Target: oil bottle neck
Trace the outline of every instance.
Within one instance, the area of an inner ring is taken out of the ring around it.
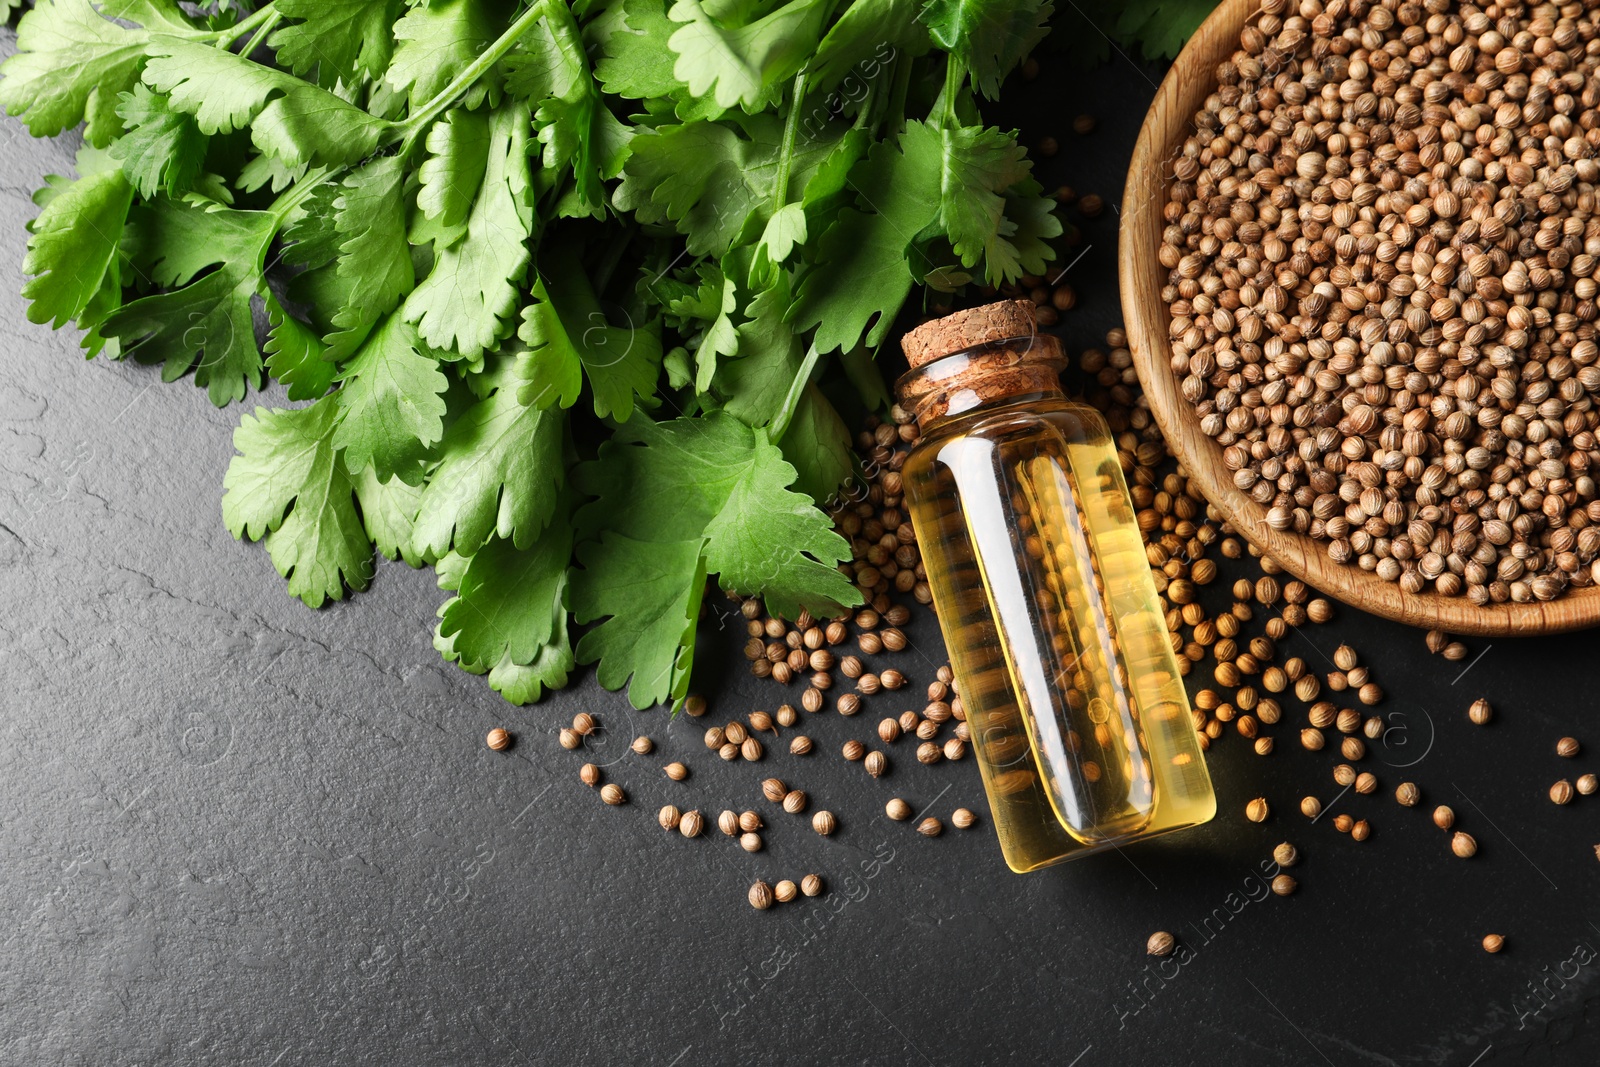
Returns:
[[[1041,398],[1063,395],[1059,376],[1065,365],[1059,339],[1051,335],[1034,333],[1030,335],[993,340],[937,356],[905,373],[896,383],[898,402],[915,416],[919,430],[924,431],[935,421],[985,408],[997,407],[1022,398]]]

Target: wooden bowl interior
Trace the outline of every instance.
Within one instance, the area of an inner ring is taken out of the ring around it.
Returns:
[[[1134,363],[1155,417],[1170,446],[1205,496],[1251,543],[1309,585],[1354,607],[1404,623],[1460,634],[1511,635],[1559,632],[1600,624],[1600,588],[1578,589],[1550,603],[1475,605],[1464,597],[1403,594],[1398,585],[1354,566],[1330,561],[1324,544],[1302,534],[1272,530],[1265,521],[1265,509],[1235,486],[1216,443],[1202,432],[1193,407],[1181,397],[1168,342],[1169,314],[1160,294],[1168,273],[1158,262],[1170,161],[1192,129],[1192,118],[1215,87],[1214,70],[1236,50],[1242,28],[1259,10],[1258,0],[1224,0],[1185,47],[1163,81],[1145,119],[1130,165],[1121,208],[1119,282],[1128,337]]]

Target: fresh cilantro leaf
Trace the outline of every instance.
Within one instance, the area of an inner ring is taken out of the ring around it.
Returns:
[[[328,88],[336,83],[354,84],[362,74],[376,78],[385,74],[394,49],[391,27],[405,6],[403,0],[277,0],[276,10],[287,18],[300,20],[277,30],[269,40],[279,59],[293,72],[303,76],[315,70],[322,85]]]
[[[365,530],[379,552],[391,560],[401,560],[413,567],[422,567],[427,561],[413,546],[414,521],[419,507],[422,490],[420,486],[411,486],[397,479],[382,482],[370,466],[351,475]]]
[[[1187,40],[1216,6],[1218,0],[1122,0],[1112,34],[1128,46],[1137,45],[1146,59],[1175,58]]]
[[[700,284],[679,298],[668,300],[665,305],[668,314],[680,322],[680,332],[694,332],[694,327],[685,323],[705,324],[696,337],[691,339],[695,354],[695,388],[701,393],[709,390],[720,358],[731,357],[738,353],[738,332],[731,317],[737,308],[737,289],[733,279],[725,276],[718,265],[706,261],[699,266]]]
[[[781,275],[774,287],[757,294],[746,308],[748,319],[738,327],[740,358],[723,362],[716,371],[715,388],[726,397],[724,409],[751,426],[764,426],[772,420],[781,408],[802,362],[801,345],[790,324],[783,320],[791,301],[786,275]]]
[[[997,99],[1002,80],[1048,32],[1048,21],[1053,9],[1050,0],[928,0],[920,15],[934,41],[965,66],[977,91],[990,99]]]
[[[835,408],[815,385],[808,385],[802,395],[780,444],[784,457],[798,472],[793,487],[819,503],[826,501],[855,472],[849,430]]]
[[[487,398],[473,405],[447,429],[438,450],[440,459],[425,488],[416,522],[415,545],[435,559],[451,549],[470,555],[496,533],[521,547],[529,547],[552,518],[564,470],[565,416],[560,410],[521,405],[509,380]]]
[[[127,178],[146,200],[162,192],[177,198],[192,188],[204,163],[207,141],[193,118],[187,114],[173,110],[165,97],[152,93],[144,84],[136,84],[131,93],[123,93],[117,110],[127,132],[110,147],[111,154],[121,161]]]
[[[406,320],[416,324],[423,338],[436,349],[452,349],[469,359],[494,345],[508,330],[506,322],[515,309],[521,283],[531,258],[527,244],[534,225],[528,152],[531,124],[527,103],[510,98],[491,113],[489,153],[484,180],[468,219],[465,239],[440,252],[433,269],[403,305]]]
[[[346,304],[334,316],[334,323],[347,328],[375,320],[393,309],[414,287],[413,263],[406,234],[405,169],[399,156],[376,158],[345,177],[341,193],[333,205],[336,231],[344,238],[339,248],[338,273],[350,283]]]
[[[387,81],[395,91],[407,94],[414,109],[429,101],[491,44],[501,27],[486,0],[434,0],[414,5],[395,25],[393,31],[397,44],[386,75]],[[485,84],[481,82],[461,103],[474,108],[484,98]]]
[[[722,109],[741,106],[751,114],[773,103],[784,84],[802,68],[814,52],[832,4],[825,0],[793,0],[748,24],[728,26],[699,0],[675,0],[668,17],[674,22],[686,24],[672,34],[668,45],[678,56],[672,72],[697,97],[711,96]]]
[[[372,575],[372,547],[357,511],[351,482],[332,442],[338,410],[332,396],[304,409],[260,409],[243,416],[234,436],[235,455],[224,478],[223,517],[234,537],[263,541],[280,575],[288,579],[288,591],[313,608],[345,596],[345,587],[364,589]]]
[[[116,111],[119,95],[136,84],[150,33],[194,34],[194,29],[172,0],[107,0],[97,6],[89,0],[39,0],[33,9],[24,14],[17,29],[17,52],[0,67],[0,108],[26,124],[33,136],[52,136],[88,118],[87,141],[102,148],[122,131]]]
[[[268,298],[267,303],[270,331],[265,347],[267,367],[272,376],[286,387],[287,395],[291,401],[315,400],[326,394],[338,373],[336,364],[325,358],[326,346],[312,329],[287,313],[275,299]]]
[[[416,330],[396,315],[390,315],[368,338],[345,369],[343,382],[337,395],[342,416],[334,435],[334,447],[343,451],[346,464],[351,471],[371,466],[382,480],[394,477],[411,484],[420,483],[423,473],[421,464],[431,447],[441,440],[446,405],[442,395],[449,384],[435,359],[421,352]]]
[[[571,526],[562,515],[527,549],[518,549],[509,541],[495,537],[468,558],[454,598],[441,607],[438,635],[452,640],[452,647],[463,663],[489,668],[506,661],[520,665],[532,664],[557,637],[565,644],[566,616],[565,600],[573,538]]]
[[[532,302],[523,310],[519,337],[530,349],[522,362],[521,402],[541,407],[571,407],[578,398],[584,376],[589,380],[596,415],[626,421],[634,412],[635,398],[653,396],[661,355],[661,342],[650,323],[616,327],[607,320],[580,267],[554,251],[534,282]]]
[[[259,385],[263,361],[255,340],[251,302],[263,289],[263,260],[278,223],[273,213],[224,209],[210,210],[161,198],[153,203],[144,225],[144,261],[157,284],[183,287],[137,299],[108,316],[100,331],[119,338],[127,351],[144,362],[164,362],[163,379],[171,382],[193,368],[196,385],[207,387],[212,402],[219,407],[244,396],[247,386]],[[200,271],[215,266],[215,270],[196,279]]]
[[[883,73],[885,66],[898,60],[904,61],[925,54],[931,46],[927,28],[918,17],[925,0],[854,0],[828,30],[807,68],[813,86],[821,90],[836,85],[852,74],[869,84]]]
[[[466,222],[485,175],[490,145],[488,113],[457,108],[450,111],[429,130],[426,142],[429,157],[420,168],[417,204],[427,218],[437,221],[444,230],[465,232]]]
[[[604,689],[617,690],[627,685],[631,705],[641,709],[669,700],[679,703],[687,694],[693,656],[696,619],[707,576],[700,538],[648,543],[608,531],[598,540],[579,545],[576,556],[584,568],[574,573],[572,596],[574,617],[580,624],[604,619],[582,636],[577,647],[578,663],[600,663],[595,676]]]
[[[767,222],[758,245],[758,255],[762,261],[774,265],[784,263],[797,245],[804,245],[808,236],[808,227],[804,204],[797,202],[786,205],[775,212]]]
[[[629,99],[644,100],[673,96],[684,88],[672,72],[676,59],[666,42],[679,27],[667,17],[665,0],[624,0],[611,6],[597,23],[602,37],[603,57],[595,64],[595,73],[606,92]]]
[[[50,322],[55,328],[79,317],[107,283],[119,290],[119,251],[133,192],[120,169],[104,168],[83,174],[78,180],[51,186],[53,193],[32,225],[23,271],[32,276],[23,288],[23,296],[29,300],[28,318],[35,323]]]

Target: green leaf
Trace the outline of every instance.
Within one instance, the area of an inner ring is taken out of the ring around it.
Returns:
[[[483,0],[435,0],[427,4],[417,3],[392,27],[397,44],[386,75],[387,82],[396,92],[408,95],[412,108],[416,109],[433,98],[493,43],[500,26]],[[485,97],[485,82],[481,81],[460,103],[473,108]]]
[[[446,230],[459,230],[464,233],[467,219],[485,176],[490,144],[488,113],[457,108],[446,113],[429,131],[426,142],[429,157],[420,168],[417,204],[427,218],[435,220]]]
[[[931,45],[927,30],[918,17],[925,0],[854,0],[824,36],[807,68],[813,89],[828,89],[853,74],[858,80],[869,84],[885,74],[886,66],[897,61],[906,62],[927,52]]]
[[[605,689],[618,690],[627,684],[630,703],[640,710],[667,700],[681,701],[687,692],[693,656],[696,619],[707,576],[699,538],[673,542],[644,542],[608,531],[598,540],[578,546],[577,557],[583,568],[574,574],[572,598],[578,623],[604,620],[584,634],[577,645],[577,660],[583,663],[599,662],[596,678]]]
[[[360,505],[364,528],[378,550],[391,560],[401,560],[413,567],[425,566],[426,558],[413,547],[414,524],[422,493],[422,487],[408,485],[400,480],[380,481],[375,471],[368,466],[352,476],[357,499]]]
[[[1048,20],[1054,9],[1049,0],[928,0],[920,15],[934,41],[962,64],[970,74],[974,88],[989,99],[997,99],[1003,79],[1048,32]]]
[[[609,9],[609,19],[603,14],[599,20],[606,31],[602,44],[603,57],[595,64],[595,74],[607,93],[631,99],[644,100],[672,96],[682,91],[684,85],[673,74],[676,57],[668,46],[668,40],[679,27],[667,17],[665,0],[625,0]]]
[[[271,375],[286,387],[287,395],[291,401],[315,400],[326,394],[337,375],[337,364],[325,358],[326,346],[312,329],[287,313],[275,299],[269,298],[266,302],[269,317],[270,333],[264,349],[267,354],[266,364]]]
[[[1121,0],[1112,34],[1129,47],[1137,45],[1146,59],[1176,58],[1187,40],[1216,6],[1218,0]]]
[[[814,52],[831,5],[827,0],[794,0],[745,25],[728,26],[697,0],[676,0],[669,12],[671,21],[685,24],[672,35],[668,44],[678,56],[673,73],[697,97],[711,96],[721,109],[739,105],[752,114],[772,104],[781,94],[782,86],[802,68]]]
[[[715,387],[726,399],[723,409],[751,426],[763,426],[770,422],[781,408],[802,362],[801,345],[790,324],[783,320],[791,301],[786,275],[780,275],[778,285],[755,295],[746,310],[749,319],[738,327],[740,358],[723,362],[716,372]]]
[[[223,517],[235,538],[262,539],[280,575],[288,579],[288,591],[312,608],[344,597],[346,585],[356,590],[364,589],[372,575],[372,547],[357,512],[351,482],[332,442],[338,407],[330,397],[304,409],[256,409],[255,415],[244,415],[234,435],[235,455],[224,478]]]
[[[29,320],[58,327],[80,316],[107,283],[119,290],[119,249],[133,193],[121,170],[107,168],[61,185],[33,223],[22,270],[31,277],[23,288],[23,296],[30,301]]]
[[[207,140],[192,117],[171,108],[166,98],[153,93],[143,84],[136,84],[131,93],[123,93],[117,109],[127,132],[110,146],[111,155],[122,161],[124,173],[143,198],[151,199],[161,192],[177,198],[192,188],[204,163]]]
[[[436,349],[453,349],[468,359],[493,346],[510,329],[506,321],[515,310],[520,286],[531,258],[528,246],[534,223],[528,153],[531,125],[527,103],[510,98],[490,116],[490,144],[484,181],[467,220],[467,238],[440,252],[433,269],[403,305],[406,320],[416,324],[423,338]]]
[[[794,488],[806,494],[819,504],[827,500],[855,471],[849,430],[835,408],[815,385],[808,385],[804,392],[780,444],[784,456],[797,472]]]
[[[255,339],[251,300],[263,290],[262,270],[265,252],[276,230],[278,220],[272,213],[223,209],[209,210],[160,198],[152,204],[144,225],[144,261],[157,284],[183,287],[131,301],[106,318],[101,331],[120,339],[125,349],[143,362],[164,362],[163,379],[171,382],[193,368],[196,385],[207,387],[212,402],[219,407],[244,396],[247,386],[259,385],[263,364]],[[214,265],[215,269],[194,281],[199,272]]]
[[[392,310],[414,287],[413,263],[406,233],[405,170],[400,156],[377,157],[346,177],[334,206],[335,228],[342,237],[337,271],[350,284],[347,302],[334,316],[335,323],[346,328],[374,320]]]
[[[529,548],[519,549],[507,540],[493,538],[468,559],[455,596],[440,609],[439,636],[451,639],[453,650],[464,663],[487,668],[506,661],[519,665],[533,664],[558,636],[564,645],[567,614],[564,603],[573,541],[571,525],[562,516]]]
[[[405,6],[403,0],[277,0],[276,10],[287,18],[300,20],[277,30],[269,40],[280,62],[295,73],[304,76],[315,70],[322,85],[354,84],[362,73],[375,78],[384,75],[393,52],[392,26]]]
[[[334,446],[344,451],[344,461],[352,472],[371,466],[382,481],[394,477],[413,485],[421,481],[422,463],[432,446],[441,440],[446,406],[443,395],[449,383],[435,359],[419,351],[420,342],[414,329],[396,315],[389,315],[369,337],[345,369],[343,382],[337,395],[342,417],[334,434]]]
[[[469,556],[496,533],[521,547],[529,547],[554,515],[558,488],[563,480],[564,414],[559,410],[521,405],[512,386],[504,384],[487,398],[474,404],[446,430],[438,451],[441,459],[428,480],[416,521],[415,546],[435,558],[452,549]]]
[[[809,236],[804,203],[796,202],[784,206],[774,213],[765,226],[758,247],[758,254],[771,264],[783,264],[797,245],[803,245]]]
[[[87,141],[102,148],[122,131],[115,109],[120,94],[136,84],[146,45],[152,32],[193,33],[193,28],[172,0],[111,0],[96,7],[90,0],[38,0],[34,8],[23,15],[17,30],[17,52],[0,67],[0,104],[9,115],[22,121],[35,137],[54,136],[88,117]],[[136,24],[130,27],[112,19]]]

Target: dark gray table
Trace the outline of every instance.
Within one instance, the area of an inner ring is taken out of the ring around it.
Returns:
[[[264,551],[229,538],[217,507],[238,409],[218,412],[189,384],[161,386],[154,368],[82,361],[71,336],[27,324],[18,291],[31,188],[71,162],[69,141],[34,142],[0,119],[0,336],[0,954],[0,1065],[101,1065],[834,1064],[1592,1064],[1599,1055],[1598,797],[1557,809],[1544,796],[1552,780],[1600,766],[1593,634],[1539,642],[1474,641],[1472,668],[1425,654],[1420,634],[1349,611],[1294,644],[1310,662],[1348,638],[1391,694],[1383,709],[1408,731],[1374,758],[1383,789],[1339,804],[1378,828],[1363,845],[1297,815],[1302,793],[1333,797],[1328,758],[1299,751],[1287,719],[1277,755],[1261,760],[1235,738],[1213,752],[1222,815],[1203,830],[1023,878],[1005,871],[988,827],[928,841],[879,814],[898,793],[941,814],[983,801],[974,764],[922,768],[897,748],[892,775],[876,783],[837,757],[838,746],[908,700],[877,698],[861,718],[813,717],[818,756],[725,766],[701,748],[701,723],[631,710],[587,675],[542,705],[517,710],[437,658],[429,638],[440,594],[424,574],[387,564],[367,594],[316,613],[288,599]],[[1139,117],[1153,89],[1146,72],[1122,61],[1088,78],[1046,73],[1026,93],[1032,136],[1059,132],[1063,146],[1044,176],[1116,199]],[[774,818],[767,851],[748,856],[715,833],[693,842],[660,833],[653,812],[669,798],[710,811],[756,806],[757,779],[788,776],[843,819],[835,838]],[[736,626],[706,629],[696,680],[722,718],[777,703],[775,687],[744,674]],[[1074,352],[1114,322],[1114,213],[1106,212],[1070,273],[1084,298],[1065,326]],[[583,786],[555,731],[581,709],[606,723],[599,756],[634,799],[614,811]],[[828,897],[757,914],[743,900],[750,881],[815,871],[829,879]],[[1302,847],[1299,894],[1257,902],[1246,895],[1254,869],[1283,838]],[[1455,860],[1425,811],[1449,802],[1482,846],[1472,862]],[[1148,965],[1142,945],[1160,927],[1179,933],[1194,956],[1164,974]],[[920,618],[908,669],[919,688],[941,660],[937,633]],[[1421,783],[1428,804],[1406,812],[1389,798],[1403,775]],[[1490,728],[1469,726],[1464,708],[1483,694],[1501,711]],[[482,735],[498,723],[520,735],[511,754],[487,752]],[[657,768],[672,756],[689,760],[695,776],[673,787]],[[1067,130],[1077,110],[1098,111],[1101,129],[1084,139]],[[1567,732],[1588,746],[1578,761],[1557,760],[1552,747]],[[1240,813],[1260,793],[1277,813],[1257,828]],[[657,738],[659,758],[626,755],[634,733]],[[1509,938],[1499,957],[1478,948],[1491,930]]]

